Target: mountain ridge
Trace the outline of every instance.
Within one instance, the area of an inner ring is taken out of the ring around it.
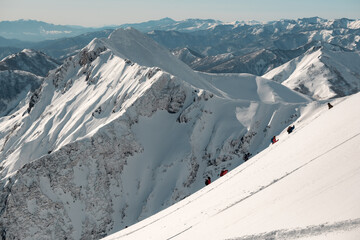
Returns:
[[[275,82],[248,74],[226,74],[219,76],[194,72],[165,49],[146,36],[133,29],[120,29],[105,39],[95,39],[75,56],[67,59],[62,66],[50,72],[39,90],[27,98],[25,105],[12,115],[0,119],[2,192],[0,197],[2,209],[1,230],[10,238],[30,236],[37,238],[51,233],[55,238],[70,236],[75,239],[103,237],[149,216],[186,197],[203,186],[204,176],[210,175],[215,179],[221,168],[231,169],[243,162],[250,156],[267,147],[269,143],[268,139],[300,116],[300,107],[309,104],[309,99]],[[17,231],[19,224],[30,231]],[[240,86],[242,91],[233,91]],[[51,227],[43,228],[44,223]]]

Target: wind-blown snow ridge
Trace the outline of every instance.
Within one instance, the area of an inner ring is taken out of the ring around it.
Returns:
[[[357,239],[360,235],[360,208],[358,203],[360,199],[360,193],[356,190],[356,184],[360,179],[360,162],[358,158],[360,151],[360,127],[356,123],[360,115],[360,110],[353,107],[360,101],[360,94],[356,94],[337,104],[330,111],[326,108],[306,119],[299,119],[296,123],[295,133],[287,134],[286,130],[278,136],[280,141],[213,183],[185,199],[159,213],[105,239],[195,239],[308,239]]]

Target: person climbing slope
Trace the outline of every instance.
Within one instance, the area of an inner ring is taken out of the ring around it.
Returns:
[[[205,181],[205,185],[209,185],[211,183],[211,179],[208,175],[208,177]]]
[[[277,138],[276,140],[276,136],[272,136],[274,137],[271,139],[272,144],[276,143],[278,140]]]
[[[228,173],[228,170],[227,169],[223,169],[220,174],[220,177],[226,175],[224,174]]]
[[[289,126],[287,129],[288,134],[289,134],[294,130],[295,126],[293,125],[294,126]]]

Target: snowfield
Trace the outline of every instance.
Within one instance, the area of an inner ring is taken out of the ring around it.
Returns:
[[[327,110],[325,106],[312,113],[305,119],[300,119],[295,123],[296,127],[293,133],[289,134],[284,130],[278,137],[280,140],[226,175],[183,200],[161,212],[106,238],[106,240],[127,239],[295,239],[360,239],[360,192],[357,187],[360,181],[360,126],[358,122],[360,115],[360,108],[353,107],[360,102],[360,94],[356,94],[337,104],[331,110]]]

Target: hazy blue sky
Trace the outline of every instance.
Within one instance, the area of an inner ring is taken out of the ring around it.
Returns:
[[[27,19],[32,19],[44,21],[56,24],[67,24],[89,26],[120,25],[118,24],[140,22],[168,17],[178,20],[190,18],[210,18],[224,21],[247,20],[254,20],[265,21],[276,20],[284,18],[293,19],[317,16],[328,19],[333,19],[345,17],[356,19],[360,19],[360,0],[57,0],[0,0],[0,21],[8,20]]]

